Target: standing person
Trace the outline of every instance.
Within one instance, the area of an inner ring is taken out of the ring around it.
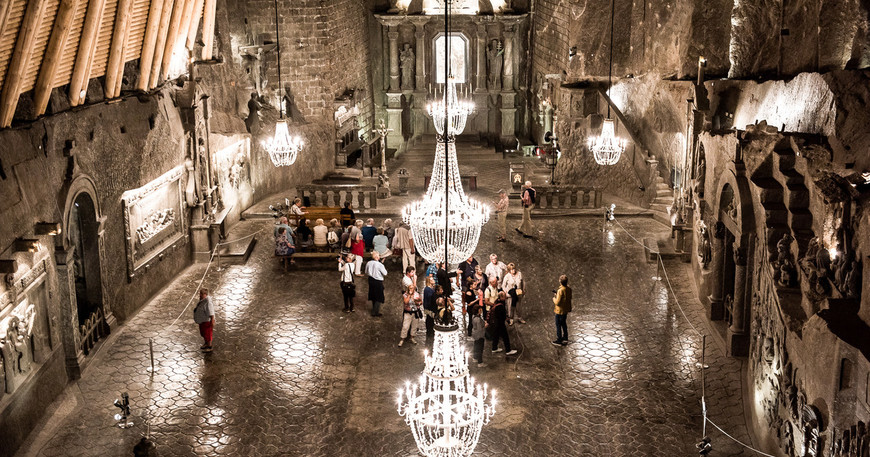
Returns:
[[[377,227],[374,226],[374,218],[370,218],[366,220],[366,223],[361,229],[365,243],[365,248],[371,250],[373,247],[373,240],[377,233]]]
[[[478,262],[473,256],[469,256],[467,259],[459,264],[458,267],[461,273],[461,285],[463,289],[467,287],[470,279],[474,277],[475,268],[480,264]]]
[[[355,271],[357,276],[363,276],[362,271],[362,264],[365,251],[365,246],[360,228],[362,225],[362,221],[358,220],[356,225],[352,228],[350,233],[351,245],[350,251],[355,255]]]
[[[380,309],[385,300],[384,295],[384,279],[387,274],[386,269],[380,261],[380,257],[377,251],[372,251],[372,259],[366,265],[366,273],[368,276],[368,283],[369,287],[368,294],[368,299],[372,301],[372,310],[371,314],[374,318],[382,316]]]
[[[412,344],[418,344],[413,336],[416,332],[421,312],[420,307],[423,303],[423,299],[417,291],[415,285],[411,284],[407,291],[403,292],[403,321],[398,346],[401,347],[406,339],[409,339]]]
[[[431,290],[431,293],[426,293],[429,291],[424,291],[424,299],[423,303],[424,309],[426,334],[427,340],[427,345],[431,351],[434,340],[434,319],[437,312],[437,299],[442,296],[443,290],[441,286],[435,285],[433,280],[430,278],[426,281],[431,281],[427,288]]]
[[[472,279],[463,291],[463,308],[469,317],[468,321],[467,332],[470,338],[472,335],[472,323],[470,318],[473,313],[472,311],[472,307],[477,306],[482,306],[480,295],[479,285],[476,279]]]
[[[402,280],[402,285],[403,291],[407,291],[411,285],[414,285],[416,291],[417,277],[415,267],[410,266],[405,270],[405,274]]]
[[[507,268],[505,264],[498,260],[498,256],[494,253],[490,255],[490,263],[486,265],[485,273],[488,279],[490,280],[494,278],[498,280],[500,285],[503,278]]]
[[[444,296],[448,298],[452,297],[454,288],[454,284],[451,278],[455,278],[455,276],[459,273],[455,272],[448,273],[445,268],[443,262],[438,262],[438,268],[436,272],[436,284],[443,287]]]
[[[524,184],[522,194],[523,214],[521,227],[514,229],[528,239],[539,233],[531,222],[530,213],[536,202],[536,192],[532,185],[531,181],[526,181]]]
[[[473,358],[479,369],[487,366],[482,360],[485,341],[485,330],[487,325],[483,317],[483,313],[482,306],[476,304],[469,307],[469,313],[471,317],[470,322],[471,329],[470,334],[473,341]]]
[[[499,340],[503,341],[505,355],[510,356],[516,354],[516,350],[511,348],[510,340],[506,324],[507,315],[505,307],[506,294],[501,290],[489,315],[489,322],[493,339],[492,344],[492,353],[502,352],[502,349],[498,347]]]
[[[475,267],[475,273],[473,279],[478,282],[478,286],[481,292],[485,291],[486,287],[488,287],[489,281],[485,274],[484,275],[483,270],[479,265]]]
[[[507,213],[509,205],[509,199],[505,189],[499,189],[499,199],[495,204],[495,211],[498,219],[499,235],[497,239],[498,242],[506,242],[507,226],[506,222],[507,218]]]
[[[495,278],[491,278],[488,287],[484,291],[483,296],[484,298],[485,314],[489,319],[489,314],[494,306],[495,306],[497,301],[499,292],[500,292],[498,280]]]
[[[437,272],[441,266],[441,262],[430,263],[426,270],[426,277],[432,277],[436,285],[440,284],[439,283],[437,275]]]
[[[519,303],[524,293],[523,275],[516,267],[513,262],[507,265],[507,272],[502,281],[502,290],[507,291],[507,303],[508,325],[513,325],[514,319],[525,325],[525,320],[520,317],[517,311]]]
[[[552,341],[552,344],[558,346],[566,346],[569,342],[568,337],[567,318],[567,314],[572,311],[572,290],[568,285],[568,277],[564,274],[559,277],[560,285],[553,298],[556,330],[556,340]]]
[[[403,271],[407,270],[408,266],[415,266],[416,262],[414,244],[410,231],[405,223],[400,223],[399,227],[396,228],[392,246],[393,249],[400,249],[402,252]]]
[[[343,257],[339,256],[339,262],[338,269],[341,273],[340,284],[344,302],[344,307],[343,312],[347,313],[354,312],[354,300],[355,296],[354,271],[355,266],[353,256],[353,254],[347,252]]]
[[[341,225],[342,227],[346,227],[351,226],[354,222],[355,218],[355,214],[352,209],[352,205],[350,201],[346,201],[340,211]]]
[[[384,231],[384,235],[388,238],[390,246],[392,246],[392,242],[395,235],[395,228],[393,227],[393,223],[392,219],[387,218],[382,222],[382,227]]]
[[[212,352],[213,329],[215,321],[215,314],[213,304],[207,289],[203,288],[199,292],[199,300],[194,310],[194,321],[199,325],[200,335],[204,338],[204,343],[200,349],[204,352]]]

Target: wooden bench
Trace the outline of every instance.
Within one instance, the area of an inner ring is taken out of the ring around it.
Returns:
[[[344,215],[340,214],[341,208],[324,206],[311,206],[303,209],[307,214],[302,215],[302,216],[289,213],[285,214],[289,221],[293,221],[295,226],[298,226],[299,220],[303,217],[311,221],[315,221],[318,219],[323,219],[325,224],[328,224],[331,219],[337,219],[344,227],[345,223],[352,223],[353,221],[349,215]]]

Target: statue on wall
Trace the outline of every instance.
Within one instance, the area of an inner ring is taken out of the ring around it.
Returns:
[[[706,225],[701,221],[698,228],[698,235],[699,241],[697,245],[697,253],[699,261],[703,269],[707,269],[712,259],[712,248],[709,231]]]
[[[15,376],[23,375],[30,370],[32,359],[29,346],[28,335],[21,333],[22,328],[20,319],[14,315],[10,320],[6,335],[0,342],[4,358],[10,365],[6,367],[7,373],[7,378],[11,379]]]
[[[416,61],[415,54],[411,47],[411,43],[405,43],[400,54],[401,84],[401,89],[406,90],[412,90],[414,87],[414,81]]]
[[[696,172],[696,176],[697,184],[696,191],[699,198],[703,198],[706,179],[705,180],[706,170],[706,162],[704,148],[702,144],[699,148],[699,159],[697,165]]]
[[[0,397],[1,399],[6,392],[7,388],[6,378],[5,365],[5,360],[2,351],[0,351]]]
[[[492,39],[486,51],[486,55],[488,64],[488,86],[490,90],[500,90],[504,56],[504,49],[501,41],[497,39]]]
[[[259,111],[261,110],[261,106],[259,101],[257,92],[252,92],[251,97],[247,103],[249,113],[247,118],[245,119],[245,123],[248,133],[257,133],[254,131],[259,125]]]
[[[791,245],[793,238],[786,232],[777,244],[777,260],[773,263],[774,273],[774,279],[780,286],[789,287],[795,286],[797,282],[797,273],[791,252]]]

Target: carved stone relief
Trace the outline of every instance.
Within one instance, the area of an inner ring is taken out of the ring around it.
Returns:
[[[51,352],[51,328],[47,313],[45,258],[27,273],[16,279],[7,292],[0,299],[0,398],[5,393],[11,393],[24,383],[27,377],[34,369],[34,365],[45,360]]]

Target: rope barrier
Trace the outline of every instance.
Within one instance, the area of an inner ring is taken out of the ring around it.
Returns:
[[[706,402],[704,390],[702,385],[701,403],[702,405],[702,414],[704,422],[704,429],[706,432],[706,423],[710,423],[715,428],[729,439],[748,450],[765,457],[776,457],[772,455],[759,450],[743,442],[726,432],[709,418],[707,415],[708,408]],[[660,253],[656,252],[657,263],[661,268],[668,290],[681,314],[683,318],[695,334],[702,338],[705,342],[705,337],[692,323],[689,319],[681,306],[671,283],[662,257]],[[650,248],[640,241],[634,236],[615,218],[613,220],[622,230],[626,234],[646,251],[653,252]],[[701,371],[703,377],[704,362],[702,361]],[[678,342],[682,348],[682,342],[678,339]]]

